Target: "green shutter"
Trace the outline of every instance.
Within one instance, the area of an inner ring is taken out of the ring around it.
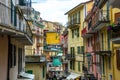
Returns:
[[[75,62],[74,60],[72,64],[73,66],[73,70],[75,70]]]
[[[43,74],[43,79],[45,76],[45,67],[43,65],[43,72],[42,70]]]
[[[78,71],[80,71],[80,61],[78,61]]]
[[[77,28],[77,37],[79,37],[79,28]]]
[[[17,26],[17,11],[15,6],[14,9],[14,26]]]
[[[73,57],[74,59],[75,56],[75,51],[73,46],[73,53],[72,51]]]
[[[108,50],[110,50],[110,38],[111,32],[109,31],[107,32],[108,38]]]
[[[13,5],[12,0],[11,1],[11,23],[13,23]]]
[[[70,61],[70,69],[72,69],[72,61]]]
[[[80,54],[80,46],[78,46],[77,49],[78,54]]]
[[[81,46],[81,53],[84,53],[84,46]]]

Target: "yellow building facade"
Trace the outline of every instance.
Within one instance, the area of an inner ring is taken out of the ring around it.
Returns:
[[[25,71],[28,73],[30,73],[35,75],[35,80],[46,80],[46,66],[45,64],[46,58],[43,52],[43,41],[44,39],[43,34],[43,30],[44,26],[40,21],[40,12],[36,11],[34,9],[31,11],[32,15],[30,16],[32,20],[29,21],[29,23],[31,26],[32,33],[33,35],[32,40],[33,38],[33,45],[31,46],[25,46],[25,60],[26,58]]]
[[[87,1],[89,2],[82,3],[78,5],[72,9],[70,10],[66,13],[64,14],[68,15],[68,23],[67,27],[69,28],[68,32],[69,30],[68,35],[68,53],[70,54],[71,58],[70,62],[69,63],[69,71],[71,74],[72,76],[72,73],[77,74],[79,75],[73,79],[77,79],[76,80],[80,78],[80,76],[83,76],[83,72],[82,68],[83,64],[83,54],[84,52],[83,39],[81,36],[81,30],[82,30],[84,25],[83,24],[85,17],[89,12],[91,10],[93,2],[92,4],[92,1]],[[69,75],[67,79],[71,78],[70,77]]]
[[[119,26],[119,24],[120,10],[116,8],[112,8],[109,2],[110,1],[101,0],[100,1],[96,1],[95,0],[94,5],[91,11],[91,15],[90,13],[88,17],[87,15],[88,21],[88,30],[87,34],[91,34],[93,36],[88,36],[93,39],[92,40],[88,40],[87,44],[90,44],[93,50],[91,53],[92,57],[91,63],[92,62],[90,67],[91,67],[89,71],[93,73],[94,73],[96,79],[99,80],[119,80],[120,77],[119,76],[120,71],[119,68],[120,67],[119,63],[119,57],[118,57],[120,52],[119,51],[120,46],[119,43],[119,28],[116,29],[116,25]],[[92,56],[94,55],[95,57]],[[112,29],[111,27],[112,25]],[[94,65],[96,66],[93,66]]]

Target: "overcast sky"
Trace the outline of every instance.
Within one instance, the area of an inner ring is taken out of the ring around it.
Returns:
[[[50,21],[53,21],[54,23],[54,21],[62,23],[64,26],[67,22],[67,16],[65,15],[64,14],[68,11],[82,2],[89,1],[87,0],[33,0],[31,1],[36,2],[38,3],[33,3],[32,6],[35,10],[39,11],[41,14],[42,19]]]

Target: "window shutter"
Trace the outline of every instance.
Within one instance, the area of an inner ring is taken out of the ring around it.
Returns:
[[[17,11],[15,6],[14,9],[14,26],[17,26]]]
[[[78,54],[80,54],[80,46],[77,47]]]
[[[116,61],[117,59],[116,63],[117,61],[117,67],[119,71],[120,69],[120,50],[116,50]]]
[[[14,66],[16,66],[16,46],[14,44]]]

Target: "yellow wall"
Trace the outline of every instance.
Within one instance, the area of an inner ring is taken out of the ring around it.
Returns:
[[[113,73],[113,80],[119,80],[120,79],[120,75],[118,74],[120,74],[120,70],[117,69],[116,55],[116,49],[120,49],[120,44],[116,45],[117,44],[112,43],[112,59]],[[116,8],[111,8],[111,23],[114,22],[115,18],[115,16],[114,18],[115,13],[120,12],[120,9]]]
[[[113,58],[112,56],[113,62],[113,77],[114,75],[113,79],[116,80],[120,79],[120,75],[118,74],[120,74],[120,70],[117,69],[117,65],[116,56],[116,50],[119,49],[120,49],[120,44],[116,45],[117,44],[113,44]]]
[[[82,74],[83,73],[82,70],[82,66],[83,62],[82,64],[83,59],[82,55],[83,56],[82,54],[78,54],[77,51],[77,47],[79,46],[83,46],[83,38],[81,36],[81,32],[83,29],[83,23],[85,18],[85,14],[84,11],[85,13],[84,9],[85,10],[84,6],[86,5],[81,4],[83,5],[79,5],[82,7],[80,7],[76,9],[75,9],[69,13],[68,14],[68,21],[70,21],[70,16],[75,13],[79,11],[80,11],[80,18],[79,31],[79,37],[75,36],[74,37],[73,39],[72,36],[72,29],[67,30],[69,31],[68,38],[68,53],[70,53],[70,47],[74,47],[75,49],[75,59],[76,57],[75,62],[75,71],[74,72]],[[90,11],[91,7],[92,9],[92,4],[93,4],[91,1],[90,3],[86,3],[87,12]],[[80,64],[81,71],[78,71],[78,61],[81,61]]]
[[[43,65],[45,66],[44,64],[41,63],[41,64],[26,64],[26,72],[27,70],[32,70],[33,71],[33,73],[35,75],[35,80],[46,80],[45,77],[43,79],[42,70],[43,70]],[[45,76],[46,76],[46,73],[45,73]],[[45,69],[47,69],[45,68]],[[46,72],[46,71],[45,71]]]
[[[108,63],[109,65],[108,61],[109,63],[108,58],[108,56],[105,57],[104,66],[105,71],[105,75],[102,75],[102,79],[109,80],[110,80],[110,75],[114,76],[113,77],[113,80],[118,80],[120,78],[119,73],[120,75],[120,71],[117,70],[116,63],[116,55],[114,51],[115,51],[115,47],[113,46],[112,45],[112,40],[110,43],[110,49],[112,50],[112,54],[110,58],[111,58],[111,67],[110,69]],[[99,33],[103,33],[104,35],[104,50],[108,50],[108,46],[107,41],[108,40],[107,37],[108,36],[107,34],[107,30],[106,26],[108,25],[104,26],[104,28],[100,30],[102,31]],[[114,15],[115,13],[120,12],[120,9],[114,8],[114,10],[111,6],[110,9],[109,13],[110,11],[110,17],[109,15],[110,19],[110,23],[113,23],[114,21],[114,17],[115,19]],[[103,10],[107,10],[106,7],[107,9],[106,5],[107,7],[107,3],[103,6]]]

